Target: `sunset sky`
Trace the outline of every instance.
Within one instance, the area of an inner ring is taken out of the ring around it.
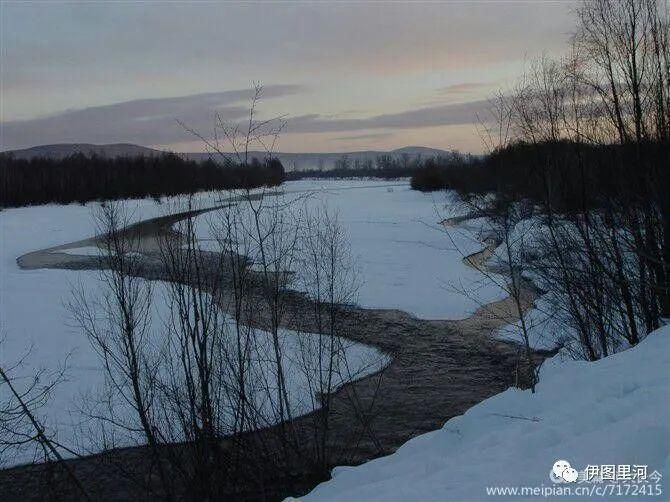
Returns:
[[[0,2],[0,111],[2,150],[65,142],[109,143],[124,142],[182,151],[204,151],[203,144],[177,123],[177,119],[207,135],[211,130],[215,111],[232,123],[245,117],[252,82],[262,82],[266,91],[258,113],[263,117],[286,115],[288,121],[278,149],[293,152],[384,150],[413,145],[478,152],[483,149],[475,123],[492,91],[510,86],[532,58],[543,54],[558,55],[566,50],[573,21],[570,2],[517,2],[493,1],[392,3],[380,2],[85,2]]]

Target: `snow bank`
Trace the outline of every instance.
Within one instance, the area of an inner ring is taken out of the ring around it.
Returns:
[[[532,308],[527,311],[524,320],[529,339],[529,344],[533,349],[544,350],[553,350],[573,342],[578,335],[567,325],[565,317],[555,312],[555,300],[553,300],[553,293],[547,293],[536,299]],[[521,323],[518,321],[500,328],[494,333],[497,338],[514,342],[518,344],[524,344]]]
[[[552,269],[556,264],[546,260],[543,256],[554,238],[564,247],[563,252],[573,255],[572,263],[573,273],[586,272],[588,265],[587,258],[582,250],[584,245],[583,237],[573,220],[565,218],[556,220],[554,226],[555,237],[552,237],[543,215],[536,215],[520,220],[509,233],[509,254],[505,243],[499,245],[489,259],[490,266],[509,270],[510,260],[517,268],[521,268],[523,276],[544,292],[535,302],[534,307],[526,313],[525,320],[531,347],[538,349],[552,350],[558,347],[572,347],[572,350],[578,352],[579,331],[574,324],[574,319],[567,310],[566,290],[561,289],[566,286],[561,281],[555,282],[552,276]],[[637,254],[630,244],[635,240],[623,230],[618,230],[623,256],[630,270],[630,277],[636,277]],[[603,263],[611,262],[613,255],[608,243],[597,237],[608,234],[607,228],[601,228],[591,236],[591,244],[597,250]],[[521,322],[516,322],[496,330],[496,337],[522,344]],[[628,322],[613,310],[610,321],[623,324]],[[613,347],[609,347],[612,352],[622,350],[629,345],[623,340]],[[595,228],[604,223],[592,214],[590,221]],[[536,268],[538,266],[550,272],[548,276]],[[639,331],[644,332],[644,327],[640,321]],[[499,240],[502,229],[497,229]]]
[[[318,486],[303,500],[310,501],[346,500],[367,501],[445,500],[474,502],[496,500],[495,496],[487,495],[486,487],[541,487],[551,489],[557,487],[548,477],[553,464],[558,459],[566,460],[579,471],[590,465],[648,465],[648,474],[657,471],[667,479],[670,475],[670,341],[670,327],[665,327],[651,334],[637,346],[593,363],[562,359],[560,354],[544,364],[537,393],[511,389],[476,405],[463,415],[449,420],[442,429],[414,438],[393,454],[356,467],[339,467],[334,470],[333,479]],[[650,500],[670,500],[670,486],[662,478],[660,487],[665,493]],[[502,500],[529,500],[534,497],[517,495],[498,498]],[[639,497],[611,496],[611,500],[639,500]],[[579,481],[570,487],[591,487],[593,483]]]

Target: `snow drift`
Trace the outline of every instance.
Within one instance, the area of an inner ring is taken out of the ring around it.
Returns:
[[[409,500],[489,501],[498,498],[487,494],[487,487],[557,487],[548,477],[554,462],[563,458],[580,471],[588,465],[648,465],[648,472],[670,476],[670,339],[670,325],[652,333],[636,347],[594,362],[568,360],[559,354],[544,364],[536,394],[516,389],[510,389],[475,406],[463,415],[449,420],[443,428],[414,438],[393,454],[356,467],[337,467],[333,473],[333,479],[318,486],[304,500],[404,501]],[[651,500],[670,500],[667,484],[661,479],[658,485],[663,492]],[[508,496],[502,500],[531,500],[532,496]],[[615,500],[632,500],[640,497],[616,496]],[[581,486],[588,487],[591,483],[574,483],[572,487]]]

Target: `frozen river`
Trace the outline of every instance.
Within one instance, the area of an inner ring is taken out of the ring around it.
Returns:
[[[477,235],[462,229],[446,229],[437,223],[453,211],[454,198],[451,194],[428,195],[410,190],[408,184],[371,181],[319,181],[287,182],[281,189],[288,194],[310,193],[303,202],[314,207],[325,204],[338,214],[339,221],[346,233],[359,271],[358,304],[367,307],[400,309],[426,319],[456,319],[466,317],[480,305],[502,297],[502,292],[482,281],[480,274],[463,264],[462,257],[481,248]],[[6,367],[24,358],[24,365],[14,370],[14,375],[26,382],[39,368],[51,372],[66,365],[65,381],[56,388],[51,399],[39,412],[49,429],[57,432],[59,441],[82,452],[93,448],[86,434],[87,424],[82,420],[81,403],[99,391],[103,381],[99,360],[66,307],[75,286],[93,292],[99,289],[98,273],[63,270],[21,270],[16,263],[17,257],[29,252],[86,238],[96,234],[93,216],[97,203],[85,205],[52,205],[4,210],[0,212],[0,329],[4,338],[0,348],[0,362]],[[384,356],[372,347],[346,342],[352,377],[358,378],[377,369],[386,362]],[[136,221],[166,214],[180,204],[180,200],[165,200],[162,205],[147,199],[126,202]],[[220,198],[218,194],[204,193],[197,196],[199,207],[215,206]],[[292,392],[301,412],[311,411],[303,402],[302,382],[297,381]],[[303,335],[287,331],[284,335],[288,347],[296,345],[292,340]],[[199,226],[204,245],[210,225],[201,220]],[[12,464],[30,459],[17,456],[3,461]],[[196,219],[216,219],[216,211]]]

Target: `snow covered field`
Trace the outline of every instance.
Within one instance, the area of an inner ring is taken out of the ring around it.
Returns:
[[[462,319],[467,317],[481,305],[503,298],[504,292],[480,273],[462,263],[462,258],[481,249],[477,225],[445,228],[438,222],[455,214],[458,208],[453,194],[443,192],[427,194],[411,190],[408,182],[351,180],[302,180],[281,185],[287,199],[303,193],[307,196],[297,202],[311,212],[324,205],[337,213],[339,223],[346,232],[359,273],[358,303],[365,307],[403,310],[423,319]],[[196,219],[202,249],[216,249],[216,240],[209,230],[216,225],[217,213],[205,213]]]
[[[587,465],[647,466],[647,492],[653,491],[656,495],[650,496],[600,496],[601,500],[670,500],[670,410],[668,369],[670,365],[670,327],[664,327],[651,334],[637,346],[593,363],[563,359],[560,354],[543,364],[537,394],[512,388],[475,406],[462,415],[447,421],[443,428],[412,439],[393,454],[356,467],[335,468],[333,479],[320,485],[302,500],[309,501],[361,501],[452,500],[456,501],[527,500],[542,498],[519,494],[495,497],[487,493],[487,487],[536,487],[550,494],[552,489],[586,489],[599,484],[583,481],[588,476],[583,472]],[[578,482],[555,484],[548,477],[553,465],[559,459],[568,461],[581,475]],[[654,471],[665,477],[654,483]],[[591,498],[573,495],[568,500]],[[610,483],[606,479],[599,487]]]

